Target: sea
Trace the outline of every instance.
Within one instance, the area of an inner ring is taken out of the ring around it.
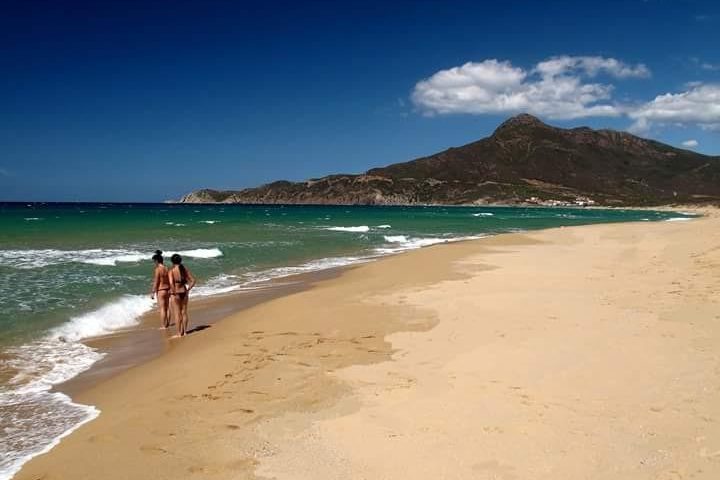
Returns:
[[[137,326],[141,316],[155,307],[148,294],[153,267],[150,256],[158,248],[168,257],[178,252],[199,281],[193,296],[237,295],[268,285],[268,281],[296,274],[346,266],[433,245],[505,233],[565,226],[615,222],[689,220],[692,215],[660,211],[511,207],[469,207],[259,206],[164,204],[0,203],[0,480],[10,479],[26,461],[54,447],[62,437],[101,414],[95,406],[80,404],[54,387],[91,368],[104,354],[83,342]]]

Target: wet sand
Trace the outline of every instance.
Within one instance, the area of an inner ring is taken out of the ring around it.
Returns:
[[[137,326],[84,342],[106,356],[98,362],[89,370],[56,387],[56,389],[73,397],[97,384],[130,368],[147,362],[168,351],[175,343],[176,328],[174,322],[165,330],[159,328],[160,320],[156,309],[142,316]],[[270,300],[311,288],[315,283],[338,276],[343,268],[335,268],[321,271],[304,273],[260,283],[257,288],[210,297],[192,297],[189,333],[196,333],[211,327],[219,320]]]
[[[427,248],[341,271],[339,276],[249,307],[185,339],[172,342],[165,353],[76,393],[74,399],[100,407],[102,415],[63,440],[57,448],[27,464],[16,479],[262,478],[295,479],[404,478],[437,479],[720,479],[720,218],[714,209],[703,219],[681,222],[600,225],[555,229]]]

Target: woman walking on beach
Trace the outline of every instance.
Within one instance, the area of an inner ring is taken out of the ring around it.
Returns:
[[[182,257],[178,254],[172,254],[171,261],[173,266],[168,272],[167,277],[170,284],[170,293],[178,334],[176,335],[181,337],[186,335],[188,328],[189,321],[188,314],[188,301],[189,293],[196,283],[192,273],[182,263]]]
[[[168,270],[164,265],[164,261],[161,250],[157,250],[152,258],[155,265],[153,278],[153,282],[151,290],[151,299],[157,299],[161,321],[162,329],[168,329],[170,322],[169,302],[170,292],[170,284],[168,278]]]

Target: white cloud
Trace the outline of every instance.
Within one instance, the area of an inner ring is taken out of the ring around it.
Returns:
[[[603,74],[617,78],[646,77],[651,74],[643,64],[633,66],[612,58],[558,56],[539,63],[529,70],[514,66],[510,62],[491,59],[480,62],[469,62],[461,66],[439,71],[430,77],[417,83],[412,94],[412,100],[419,109],[427,114],[448,114],[457,113],[480,114],[496,114],[526,112],[554,119],[571,119],[594,116],[617,116],[623,113],[611,100],[613,85],[599,83],[589,83],[587,79]]]
[[[720,131],[720,84],[689,82],[684,85],[683,91],[662,94],[649,101],[632,104],[612,101],[614,85],[591,80],[600,75],[621,79],[630,77],[643,78],[651,74],[644,64],[630,65],[613,58],[582,56],[556,56],[538,63],[528,70],[514,65],[510,62],[490,59],[479,62],[469,62],[461,66],[439,71],[416,84],[412,94],[412,99],[416,107],[425,114],[512,114],[525,112],[552,119],[574,119],[586,117],[627,117],[633,122],[628,130],[637,133],[648,133],[654,126],[695,126],[707,130]],[[699,65],[703,64],[697,59],[693,59]]]
[[[628,110],[628,116],[634,120],[631,130],[640,132],[646,131],[654,124],[678,124],[683,125],[692,124],[707,130],[720,130],[720,84],[695,84],[686,91],[678,93],[668,93],[656,96],[653,100],[634,108]]]
[[[576,72],[581,72],[593,78],[602,72],[617,78],[646,78],[651,75],[650,71],[644,64],[630,65],[613,58],[609,58],[593,56],[556,56],[537,64],[535,70],[542,75],[558,75]]]
[[[696,148],[699,144],[700,143],[696,140],[694,139],[690,139],[682,142],[682,146],[689,148]]]

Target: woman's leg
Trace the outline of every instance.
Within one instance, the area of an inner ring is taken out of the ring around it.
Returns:
[[[182,327],[182,309],[181,304],[182,302],[179,295],[171,295],[171,302],[173,314],[178,336],[182,335],[181,329]]]
[[[161,320],[161,324],[163,329],[165,329],[169,327],[170,320],[169,315],[169,294],[168,290],[161,290],[157,292],[157,298]]]
[[[182,301],[183,308],[183,312],[184,334],[186,334],[189,328],[189,318],[188,311],[189,295],[187,292]]]

